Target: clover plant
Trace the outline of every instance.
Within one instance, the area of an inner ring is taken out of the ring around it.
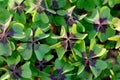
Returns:
[[[120,80],[120,0],[0,0],[0,80]]]

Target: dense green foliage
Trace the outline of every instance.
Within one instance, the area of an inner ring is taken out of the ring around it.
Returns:
[[[0,80],[119,80],[120,78],[120,0],[0,0]]]

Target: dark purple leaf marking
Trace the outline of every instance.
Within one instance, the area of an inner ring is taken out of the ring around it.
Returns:
[[[82,9],[75,8],[73,11],[75,13],[79,15],[86,14],[88,12],[86,10]]]
[[[11,65],[9,68],[10,74],[14,77],[12,78],[17,79],[21,77],[22,72],[21,68],[16,68],[16,65]]]
[[[7,33],[8,36],[14,36],[14,30],[11,28],[10,28]]]
[[[108,23],[107,18],[99,18],[99,19],[94,21],[94,27],[95,31],[99,31],[100,29],[100,32],[105,33],[107,28]]]
[[[64,70],[60,69],[55,70],[57,71],[57,74],[56,75],[52,74],[50,76],[51,80],[65,80],[66,76],[62,74],[64,72],[62,71]]]
[[[41,71],[47,66],[47,61],[45,60],[41,60],[43,61],[36,61],[35,63],[35,67]]]
[[[90,57],[92,57],[96,56],[93,50],[90,50]]]
[[[4,37],[0,39],[0,43],[4,44],[4,45],[8,43],[8,41],[7,37]]]
[[[75,20],[77,19],[76,16],[69,16],[69,14],[68,16],[69,12],[66,17],[65,18],[66,24],[70,26],[71,26],[75,23],[77,22]]]
[[[63,69],[58,69],[56,70],[58,74],[62,74],[63,73]]]
[[[88,56],[87,58],[86,52],[82,52],[82,55],[83,59],[82,64],[86,66],[88,65],[93,66],[95,66],[96,62],[96,61],[98,57],[95,57],[94,51],[92,50],[90,50],[89,58]]]
[[[96,59],[91,59],[89,62],[90,67],[91,66],[95,66],[96,62]]]

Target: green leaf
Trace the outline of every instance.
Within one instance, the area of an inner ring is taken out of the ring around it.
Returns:
[[[3,55],[8,56],[12,55],[12,51],[9,40],[6,38],[4,38],[0,40],[0,55]]]
[[[115,0],[109,0],[109,3],[110,7],[114,7],[115,3]]]
[[[101,48],[100,46],[96,45],[95,45],[93,49],[93,50],[95,54],[96,55],[92,57],[98,57],[102,56],[107,52],[105,48]]]
[[[95,4],[93,0],[78,0],[77,3],[77,7],[81,9],[85,8],[83,9],[87,10],[93,10],[95,8]]]
[[[21,54],[24,59],[25,60],[29,60],[31,58],[32,54],[32,44],[30,43],[24,43],[20,44],[20,45],[17,49],[20,54]]]
[[[10,12],[8,11],[6,10],[8,9],[0,8],[0,23],[5,24],[10,16]]]
[[[48,45],[44,44],[40,44],[40,45],[35,44],[34,47],[35,52],[37,59],[41,61],[41,59],[42,61],[46,53],[48,53],[50,49]]]
[[[57,0],[59,7],[59,8],[63,8],[66,4],[66,0]]]
[[[57,26],[65,25],[66,23],[64,19],[64,17],[60,16],[54,16],[53,19],[54,24]]]
[[[59,10],[58,9],[57,14],[61,16],[65,16],[67,13],[67,11],[65,10]]]
[[[9,35],[16,39],[21,39],[25,37],[23,30],[24,26],[23,24],[19,23],[13,23],[15,24],[11,25],[12,27],[11,28],[8,32]]]
[[[75,7],[76,6],[73,6],[67,9],[67,14],[68,12],[69,16],[72,16],[73,11]]]
[[[49,21],[49,19],[47,15],[45,14],[47,13],[41,13],[40,16],[41,21],[44,23],[48,23]]]
[[[51,46],[50,45],[50,49],[56,49],[61,47],[61,42],[59,42],[55,44]]]
[[[69,64],[66,63],[63,68],[64,72],[62,73],[66,73],[73,70],[75,68]]]
[[[56,49],[57,55],[58,55],[58,59],[62,59],[62,58],[66,51],[63,47],[60,47]]]
[[[66,34],[66,30],[64,26],[62,26],[61,29],[60,36],[52,36],[53,39],[58,39],[63,38]]]
[[[56,59],[55,62],[55,68],[58,69],[62,69],[64,67],[65,63],[63,60]]]
[[[32,19],[33,22],[37,22],[37,21],[41,20],[40,16],[41,18],[40,14],[35,11],[34,12]]]
[[[102,33],[100,32],[98,33],[98,37],[100,39],[101,42],[103,42],[106,41],[110,37],[114,36],[116,32],[115,32],[115,30],[112,29],[109,27],[107,28],[105,33]],[[112,32],[112,33],[111,32]],[[110,33],[111,33],[111,34]]]
[[[74,48],[73,49],[78,56],[82,57],[81,53],[84,52],[86,52],[86,49],[84,40],[81,40],[79,43],[75,44]]]
[[[10,41],[10,43],[12,51],[16,50],[15,49],[15,44],[14,43]]]
[[[32,41],[33,32],[31,28],[28,28],[25,33],[25,37],[24,40],[26,41],[31,40]]]
[[[99,19],[100,17],[100,15],[97,9],[93,10],[93,13],[91,15],[91,16],[86,17],[85,20],[89,23],[93,24],[94,22],[95,21]]]
[[[14,19],[13,20],[17,22],[19,22],[25,24],[26,22],[26,15],[24,13],[18,14],[17,13],[14,15]]]
[[[106,6],[105,6],[101,8],[100,11],[100,17],[103,18],[108,18],[109,20],[110,16],[110,9]]]
[[[39,39],[43,39],[48,37],[50,35],[48,34],[42,33],[44,32],[40,29],[42,28],[37,28],[36,32],[35,30],[35,34],[34,38]]]
[[[109,40],[116,41],[120,40],[120,35],[116,35],[114,36],[107,39]]]
[[[98,6],[102,6],[102,1],[100,0],[94,0],[95,4]]]
[[[119,27],[120,23],[120,19],[118,18],[113,18],[112,21],[113,26],[114,24],[114,29],[118,31],[120,31],[120,25]]]
[[[86,34],[76,33],[75,35],[78,39],[82,40],[86,38],[88,34]]]
[[[44,60],[50,61],[54,56],[50,54],[46,54],[44,58],[46,59]]]
[[[5,71],[5,73],[4,74],[0,76],[0,80],[4,80],[9,79],[10,75],[7,69],[5,68],[0,68],[0,72]]]
[[[32,74],[30,67],[30,62],[26,62],[23,66],[22,64],[22,77],[27,78],[31,78]]]
[[[37,5],[33,4],[33,1],[29,1],[27,0],[23,2],[25,2],[25,6],[26,4],[28,8],[26,8],[26,15],[28,13],[32,13],[36,6]]]
[[[9,66],[15,64],[17,65],[20,61],[21,60],[20,56],[15,56],[17,57],[14,56],[10,56],[12,57],[9,57],[5,60],[7,60],[7,63]]]
[[[73,24],[71,31],[72,35],[73,34],[78,38],[83,40],[87,35],[88,34],[81,34],[77,32],[77,25],[75,24]]]
[[[57,14],[56,13],[55,11],[50,9],[46,9],[47,11],[53,14]]]
[[[9,2],[8,6],[11,10],[13,8],[14,4],[15,1],[13,0],[9,0]]]
[[[120,0],[109,0],[108,4],[109,4],[110,7],[114,7],[115,5],[120,3]]]
[[[96,64],[94,65],[96,66],[90,66],[91,69],[95,77],[95,78],[99,76],[103,70],[107,68],[107,66],[106,62],[101,60],[97,60]],[[102,65],[101,66],[101,64],[102,64]]]
[[[85,27],[79,22],[78,21],[77,28],[78,32],[85,32]]]
[[[78,68],[78,70],[77,75],[81,74],[81,73],[85,68],[85,66],[81,64]]]
[[[76,34],[77,32],[77,26],[78,25],[74,24],[73,23],[72,28],[71,30],[72,34]]]
[[[120,48],[120,40],[118,41],[117,42],[115,49],[116,47],[116,49]]]
[[[96,41],[94,37],[92,40],[91,38],[90,45],[90,50],[94,49],[96,44]]]
[[[78,0],[68,0],[72,3],[73,3],[77,1]]]

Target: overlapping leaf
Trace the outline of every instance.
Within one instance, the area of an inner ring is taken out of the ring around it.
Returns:
[[[1,55],[5,55],[8,56],[12,54],[12,49],[11,48],[10,41],[7,39],[10,37],[17,39],[21,39],[25,37],[23,31],[23,27],[25,27],[21,25],[23,24],[17,23],[12,23],[14,24],[10,26],[12,27],[8,28],[12,17],[12,15],[7,22],[5,24],[1,25],[0,29],[1,27],[0,39],[1,37],[0,41],[0,45]]]
[[[39,40],[47,38],[49,35],[44,33],[43,32],[40,28],[37,28],[34,33],[29,27],[26,31],[26,36],[24,42],[20,44],[20,45],[17,50],[18,50],[25,60],[26,60],[30,59],[33,53],[35,53],[38,60],[42,60],[44,56],[50,49],[48,45],[46,44],[40,44]]]
[[[88,22],[93,24],[93,26],[91,30],[90,29],[89,34],[91,33],[95,34],[91,36],[90,34],[89,37],[90,39],[96,36],[96,34],[99,38],[101,42],[103,42],[107,40],[107,38],[108,38],[115,34],[115,31],[112,29],[111,28],[109,24],[111,24],[112,17],[111,17],[110,13],[110,9],[107,7],[105,6],[103,7],[98,10],[98,9],[94,11],[92,15],[88,18],[85,19],[88,21]],[[110,35],[109,32],[110,32],[112,31],[112,32]]]
[[[76,24],[73,24],[71,31],[67,33],[64,27],[65,26],[62,26],[61,31],[61,35],[59,36],[55,36],[52,38],[57,39],[61,39],[61,41],[52,46],[51,47],[51,48],[55,48],[57,52],[59,58],[61,59],[66,51],[68,50],[72,50],[74,46],[74,45],[77,41],[82,40],[88,35],[86,34],[82,34],[77,32],[77,28]]]
[[[81,46],[79,51],[75,50],[75,51],[79,57],[80,56],[82,58],[80,64],[79,65],[78,74],[79,74],[84,70],[85,70],[86,67],[89,67],[90,71],[91,70],[95,77],[97,77],[101,74],[102,70],[105,70],[103,69],[107,68],[107,66],[106,62],[105,62],[102,60],[97,59],[102,56],[106,53],[106,49],[105,48],[101,48],[98,44],[96,44],[95,40],[92,40],[90,45],[89,52],[87,53],[85,45],[85,42],[83,41],[81,41],[82,47]]]

